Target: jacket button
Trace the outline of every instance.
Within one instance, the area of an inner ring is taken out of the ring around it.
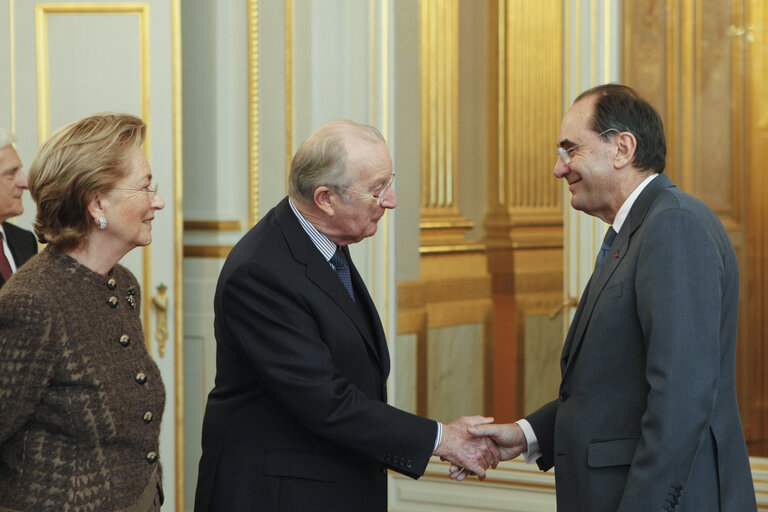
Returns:
[[[118,301],[117,297],[113,296],[111,296],[107,301],[110,307],[112,308],[116,308],[118,304]]]
[[[409,469],[413,467],[411,459],[407,459],[405,464],[408,469],[409,467]]]
[[[120,336],[119,343],[122,345],[120,346],[127,347],[130,343],[130,337],[126,334],[124,334]]]
[[[107,286],[109,290],[115,290],[117,285],[117,284],[114,278],[110,278],[107,282]]]
[[[147,378],[145,374],[141,372],[140,372],[136,375],[135,379],[138,384],[142,384],[142,385],[146,382]]]
[[[152,421],[153,417],[153,416],[152,412],[149,412],[149,411],[145,413],[143,417],[143,421],[146,423],[150,423]]]
[[[157,461],[158,457],[157,453],[153,451],[150,452],[146,454],[146,461],[149,463],[153,463]]]
[[[391,459],[392,459],[390,455],[386,455],[384,458],[384,462],[388,464],[391,463]]]

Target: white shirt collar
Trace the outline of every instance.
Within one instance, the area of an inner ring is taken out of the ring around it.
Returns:
[[[653,173],[637,186],[624,202],[616,215],[612,225],[617,234],[619,233],[621,228],[629,213],[634,203],[640,194],[651,181],[659,175],[658,173]]]

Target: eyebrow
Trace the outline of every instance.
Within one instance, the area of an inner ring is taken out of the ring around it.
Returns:
[[[558,143],[558,146],[561,147],[566,148],[564,147],[576,145],[576,143],[566,138],[565,138]]]

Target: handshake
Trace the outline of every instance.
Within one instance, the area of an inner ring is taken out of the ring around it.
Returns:
[[[474,474],[481,480],[485,479],[487,469],[491,467],[495,469],[500,461],[513,459],[527,450],[527,441],[520,426],[516,424],[493,424],[493,418],[480,416],[460,417],[451,423],[443,425],[441,442],[433,454],[452,464],[449,471],[451,479],[462,480],[468,475]]]

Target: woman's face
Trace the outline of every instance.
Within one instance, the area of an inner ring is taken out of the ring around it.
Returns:
[[[156,211],[164,208],[165,204],[162,198],[156,193],[155,184],[153,184],[151,170],[144,154],[138,146],[131,146],[124,154],[124,164],[128,172],[107,195],[107,202],[108,206],[105,210],[105,217],[107,221],[106,233],[120,246],[124,246],[126,252],[137,246],[145,246],[151,244],[151,223],[154,218]]]

